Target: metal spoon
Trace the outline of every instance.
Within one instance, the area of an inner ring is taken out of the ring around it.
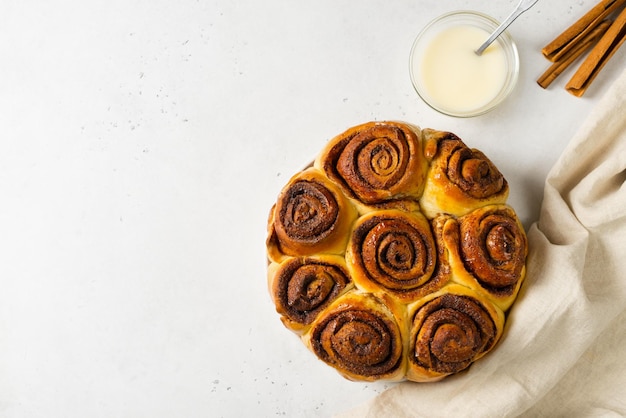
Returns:
[[[523,13],[532,7],[539,0],[521,0],[514,11],[507,17],[505,21],[498,26],[498,27],[489,37],[475,52],[479,57],[489,45],[518,17]]]

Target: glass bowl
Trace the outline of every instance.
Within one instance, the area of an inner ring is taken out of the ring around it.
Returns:
[[[505,31],[479,56],[474,53],[499,25],[496,20],[484,14],[471,11],[455,11],[438,17],[432,21],[419,33],[414,42],[410,54],[410,74],[413,85],[419,96],[432,108],[444,114],[457,117],[469,117],[481,115],[495,108],[513,91],[518,79],[519,71],[519,57],[516,45],[509,33]]]

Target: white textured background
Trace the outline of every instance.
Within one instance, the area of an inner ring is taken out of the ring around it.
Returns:
[[[562,90],[571,70],[544,92],[534,82],[548,65],[538,51],[596,2],[588,1],[542,0],[511,27],[522,61],[520,81],[514,94],[498,110],[474,119],[457,119],[437,114],[416,98],[408,73],[408,54],[414,37],[430,19],[454,9],[472,9],[503,20],[518,0],[340,1],[237,0],[181,1],[4,1],[0,5],[0,417],[151,417],[330,416],[377,395],[390,385],[348,382],[315,358],[280,322],[267,293],[265,278],[265,227],[268,210],[287,179],[315,156],[327,140],[350,126],[371,120],[398,119],[459,134],[465,142],[484,151],[501,169],[511,184],[511,203],[527,226],[537,218],[544,178],[565,145],[626,62],[624,50],[618,52],[582,100]]]

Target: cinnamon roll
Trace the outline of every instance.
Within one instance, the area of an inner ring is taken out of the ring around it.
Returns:
[[[487,294],[502,310],[507,310],[514,301],[525,276],[528,247],[527,240],[522,224],[513,209],[505,205],[490,205],[475,210],[453,222],[457,223],[456,229],[452,228],[445,238],[446,246],[449,251],[453,280],[468,287]]]
[[[505,203],[508,197],[509,189],[507,181],[498,169],[481,151],[467,147],[461,139],[452,133],[425,129],[423,133],[424,137],[424,154],[430,165],[429,171],[425,181],[423,194],[420,200],[420,204],[423,212],[427,217],[432,218],[439,214],[447,213],[456,216],[461,216],[476,208],[489,204],[500,204]]]
[[[368,205],[389,201],[408,198],[418,200],[422,190],[427,167],[421,148],[421,131],[418,127],[396,122],[370,122],[352,128],[334,138],[329,142],[316,161],[315,166],[325,173],[331,180],[337,183],[348,196]]]
[[[281,263],[272,263],[268,268],[268,284],[270,295],[285,326],[295,332],[301,333],[310,325],[320,312],[342,294],[353,287],[343,256],[321,255],[310,257],[297,257],[289,258]]]
[[[270,212],[268,240],[267,238],[268,255],[271,261],[280,261],[285,255],[296,256],[320,253],[341,254],[345,251],[345,246],[349,236],[349,231],[357,215],[356,209],[334,184],[327,179],[318,171],[313,168],[309,168],[293,177],[281,192],[276,203]]]
[[[408,379],[419,382],[435,381],[466,369],[474,362],[482,357],[494,347],[502,335],[505,319],[503,312],[485,298],[463,286],[452,284],[424,298],[408,307],[409,323],[408,367],[407,374]]]
[[[354,281],[361,289],[371,292],[387,292],[402,300],[407,302],[433,291],[444,284],[445,276],[434,276],[437,261],[436,246],[428,221],[420,212],[412,213],[395,210],[382,210],[369,213],[359,218],[356,223],[346,253],[346,260]]]
[[[404,379],[405,373],[406,357],[404,351],[405,329],[403,313],[394,303],[383,296],[380,298],[368,293],[356,292],[349,292],[337,300],[319,316],[303,339],[305,343],[320,359],[333,367],[346,378],[353,380],[368,381],[381,380],[396,381]]]

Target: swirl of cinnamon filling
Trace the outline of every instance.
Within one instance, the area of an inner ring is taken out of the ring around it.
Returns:
[[[415,297],[414,292],[431,279],[437,262],[437,253],[429,222],[420,213],[409,213],[396,210],[386,210],[371,213],[360,218],[356,224],[347,251],[346,259],[354,280],[361,289],[370,291],[385,290],[402,297]]]
[[[494,290],[512,288],[523,278],[527,253],[527,239],[524,231],[514,211],[505,205],[483,207],[460,219],[461,252],[465,266],[476,278],[483,287]]]
[[[268,243],[277,245],[282,253],[289,255],[309,255],[319,252],[337,254],[343,252],[350,226],[357,215],[356,210],[334,185],[315,169],[311,168],[294,177],[282,191],[272,212],[270,221],[271,225]],[[274,259],[278,258],[271,252],[270,256]]]
[[[269,266],[269,282],[270,292],[277,311],[284,316],[283,323],[289,328],[295,331],[299,331],[307,325],[311,324],[318,314],[348,288],[352,286],[343,257],[331,256],[322,256],[318,257],[303,257],[291,258],[279,265]]]
[[[457,216],[461,216],[478,207],[488,204],[495,204],[504,203],[507,199],[509,190],[507,181],[499,170],[481,151],[467,147],[460,138],[452,133],[428,130],[424,130],[426,141],[424,152],[427,160],[431,161],[431,167],[426,180],[425,187],[420,203],[426,215],[432,218],[441,213],[448,213]]]
[[[314,182],[306,181],[298,181],[291,185],[285,194],[285,199],[281,200],[278,209],[280,230],[291,239],[305,243],[315,242],[325,237],[332,231],[331,227],[336,222],[339,210],[336,200],[330,191],[322,185]]]
[[[423,181],[427,167],[422,154],[419,136],[422,132],[417,128],[405,124],[390,122],[371,122],[351,129],[333,139],[315,164],[332,180],[337,182],[350,197],[356,198],[367,204],[374,204],[412,196],[417,201],[423,187]]]
[[[500,192],[504,186],[504,177],[496,167],[481,151],[464,146],[456,140],[446,141],[442,146],[442,152],[448,155],[447,169],[446,176],[451,181],[470,196],[477,199],[482,199],[493,195]]]
[[[402,336],[396,320],[387,306],[371,295],[363,294],[358,297],[349,294],[328,310],[313,324],[309,337],[309,344],[312,350],[322,360],[335,368],[346,377],[357,380],[374,380],[382,378],[402,378],[404,374],[403,349]]]
[[[505,318],[495,307],[485,300],[481,301],[479,295],[472,295],[464,290],[459,293],[443,293],[419,306],[413,313],[409,341],[409,362],[410,372],[415,380],[430,380],[458,372],[465,369],[476,360],[488,352],[500,338]],[[460,288],[456,284],[450,288]]]

